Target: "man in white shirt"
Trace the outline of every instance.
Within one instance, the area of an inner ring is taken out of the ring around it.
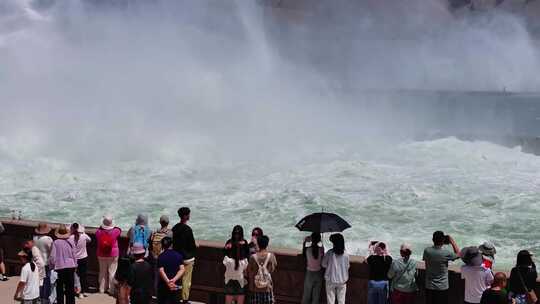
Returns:
[[[465,280],[465,295],[464,299],[465,303],[472,304],[480,303],[483,292],[490,287],[494,279],[492,271],[482,266],[482,257],[477,247],[467,247],[462,250],[461,254],[466,265],[461,267],[461,278]]]

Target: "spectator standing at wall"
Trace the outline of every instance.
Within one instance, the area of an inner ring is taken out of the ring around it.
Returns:
[[[304,282],[304,287],[303,291],[302,304],[316,304],[320,303],[320,296],[324,279],[322,268],[322,262],[324,255],[324,248],[321,241],[321,234],[315,232],[304,239],[302,252],[306,263],[306,272]],[[309,241],[310,246],[306,246]]]
[[[135,225],[130,228],[127,234],[129,239],[128,255],[130,253],[129,251],[135,243],[142,244],[146,251],[149,247],[150,241],[152,234],[151,230],[148,225],[148,217],[142,214],[138,214],[135,221]]]
[[[189,303],[189,299],[192,279],[193,268],[195,263],[196,251],[197,247],[191,227],[187,224],[190,219],[191,210],[187,207],[181,207],[178,211],[178,215],[181,221],[173,227],[173,249],[183,256],[184,260],[185,273],[182,277],[182,299],[183,303]]]
[[[79,297],[87,297],[88,290],[87,275],[88,261],[87,244],[91,242],[91,238],[86,234],[83,226],[77,223],[73,223],[70,228],[71,232],[70,241],[75,244],[75,257],[77,260],[77,274],[79,278],[80,284],[80,290]]]
[[[340,234],[334,234],[330,236],[330,242],[333,244],[333,248],[327,251],[323,258],[322,265],[325,270],[326,291],[327,297],[327,303],[335,303],[337,298],[338,304],[344,304],[346,297],[347,282],[349,278],[349,266],[350,268],[349,256],[345,250],[345,242],[343,236]]]
[[[39,274],[39,280],[40,290],[43,286],[46,275],[45,263],[42,256],[40,251],[35,244],[33,240],[26,240],[23,244],[23,250],[26,250],[31,251],[32,255],[32,261],[37,267]]]
[[[130,251],[135,260],[131,267],[128,283],[131,289],[130,294],[130,304],[149,304],[151,301],[154,285],[153,280],[154,276],[153,268],[144,258],[146,254],[146,251],[143,244],[135,243]]]
[[[271,275],[277,267],[277,261],[275,255],[267,250],[270,241],[268,236],[262,235],[257,239],[258,251],[256,254],[250,256],[247,270],[250,295],[250,304],[274,304],[273,285],[273,280]]]
[[[169,217],[166,215],[162,215],[159,220],[159,222],[161,227],[154,232],[151,237],[150,244],[150,248],[151,257],[155,260],[157,260],[163,249],[162,246],[162,240],[166,237],[172,238],[173,236],[172,229],[169,228]]]
[[[4,245],[3,236],[5,232],[5,228],[1,222],[0,223],[0,281],[8,281],[8,279],[6,275],[6,269],[4,261]]]
[[[40,284],[39,271],[36,264],[33,261],[33,257],[31,249],[25,249],[18,253],[19,258],[23,265],[20,276],[20,280],[17,286],[14,296],[14,301],[20,301],[21,304],[40,304]]]
[[[104,216],[102,224],[96,232],[97,248],[97,256],[99,264],[99,292],[104,293],[106,292],[113,296],[114,293],[114,277],[118,264],[119,251],[118,240],[121,234],[121,229],[113,225],[113,218],[110,216]]]
[[[482,255],[483,263],[482,265],[486,268],[493,269],[493,265],[495,262],[496,249],[494,245],[489,242],[485,242],[479,246],[479,250]]]
[[[233,228],[230,239],[226,242],[224,250],[224,256],[223,263],[225,267],[225,300],[226,304],[230,304],[234,301],[238,304],[243,304],[245,301],[245,287],[247,283],[244,274],[248,266],[249,249],[247,241],[244,238],[243,228],[238,225]]]
[[[388,272],[392,263],[392,257],[389,255],[387,245],[383,242],[375,242],[370,245],[372,252],[366,261],[369,266],[368,296],[368,304],[385,304],[388,302],[389,292],[389,287]]]
[[[515,300],[516,304],[528,304],[528,293],[533,291],[535,287],[537,278],[537,273],[535,263],[533,262],[532,255],[528,250],[521,250],[517,256],[516,266],[511,270],[508,289],[510,298]]]
[[[507,285],[507,278],[505,273],[499,272],[495,274],[493,284],[492,282],[491,288],[483,292],[481,299],[480,304],[508,304],[510,303],[512,304],[516,301],[509,302],[507,293],[505,289]]]
[[[252,229],[251,240],[249,244],[250,255],[251,255],[255,254],[258,250],[257,240],[259,236],[265,235],[261,227],[256,227]]]
[[[477,247],[467,247],[462,250],[460,254],[465,265],[461,267],[461,278],[465,280],[465,296],[464,298],[465,304],[479,304],[484,291],[489,288],[494,279],[492,271],[488,268],[482,267],[482,255]]]
[[[45,304],[49,303],[49,299],[51,295],[52,286],[51,285],[51,269],[49,265],[49,259],[52,248],[53,240],[49,235],[51,231],[49,224],[43,222],[39,223],[37,228],[35,228],[34,233],[33,240],[36,247],[40,250],[41,256],[44,262],[45,268],[45,277],[43,281],[43,284],[40,288],[40,292],[41,304]]]
[[[459,248],[454,240],[451,236],[445,234],[441,231],[436,231],[433,235],[433,246],[429,247],[424,250],[423,257],[426,266],[425,275],[425,284],[426,304],[448,304],[448,299],[449,280],[448,273],[448,263],[459,258]],[[453,251],[450,251],[443,246],[451,243]]]
[[[75,304],[75,295],[74,276],[77,265],[77,262],[75,256],[75,244],[69,239],[70,233],[67,227],[62,224],[56,229],[55,234],[56,239],[53,243],[51,254],[49,258],[49,263],[58,274],[57,283],[56,281],[57,304]]]
[[[163,248],[163,252],[159,256],[157,262],[158,271],[159,271],[157,296],[158,300],[158,304],[174,304],[179,303],[180,298],[181,280],[184,271],[183,258],[181,254],[172,249],[172,238],[166,236],[161,241],[161,248]]]
[[[388,278],[391,279],[391,304],[414,304],[418,287],[416,283],[417,275],[417,261],[411,258],[412,250],[412,245],[405,243],[400,246],[400,252],[401,258],[394,260],[388,272]]]

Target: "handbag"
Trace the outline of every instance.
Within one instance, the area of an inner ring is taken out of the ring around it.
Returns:
[[[528,304],[535,304],[538,302],[538,298],[534,290],[528,291],[528,289],[523,278],[519,269],[520,268],[516,268],[516,270],[520,279],[522,286],[524,289],[526,293],[526,297],[527,301]]]

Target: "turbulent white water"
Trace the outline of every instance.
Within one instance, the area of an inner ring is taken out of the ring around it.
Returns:
[[[339,213],[353,226],[345,233],[349,250],[359,254],[365,253],[367,241],[375,239],[389,241],[394,255],[400,243],[406,241],[412,243],[417,253],[430,242],[431,232],[441,229],[455,236],[460,246],[476,245],[489,239],[498,247],[498,267],[510,266],[518,250],[524,248],[540,253],[540,223],[537,218],[540,207],[540,157],[484,142],[465,142],[452,138],[427,142],[413,142],[355,152],[335,150],[317,157],[306,155],[303,161],[284,165],[257,163],[228,163],[196,165],[185,161],[123,162],[85,168],[67,162],[45,158],[37,159],[4,158],[0,163],[0,214],[9,215],[12,210],[22,210],[23,217],[59,221],[79,221],[86,225],[99,225],[102,214],[111,213],[122,228],[129,228],[138,212],[148,213],[154,228],[161,213],[176,219],[176,209],[184,204],[193,208],[192,223],[197,239],[225,240],[234,224],[241,224],[248,230],[257,225],[263,227],[275,246],[298,247],[304,234],[297,231],[293,226],[303,215],[322,210]]]

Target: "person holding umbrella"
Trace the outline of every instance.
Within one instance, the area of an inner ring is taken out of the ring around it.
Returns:
[[[306,271],[304,283],[304,287],[302,300],[302,304],[318,304],[320,301],[320,293],[322,289],[323,279],[322,266],[321,266],[324,253],[324,247],[321,242],[321,233],[313,232],[310,236],[306,237],[303,244],[303,256],[306,261]],[[308,242],[311,242],[310,247],[306,246]],[[318,246],[320,242],[322,246]]]

